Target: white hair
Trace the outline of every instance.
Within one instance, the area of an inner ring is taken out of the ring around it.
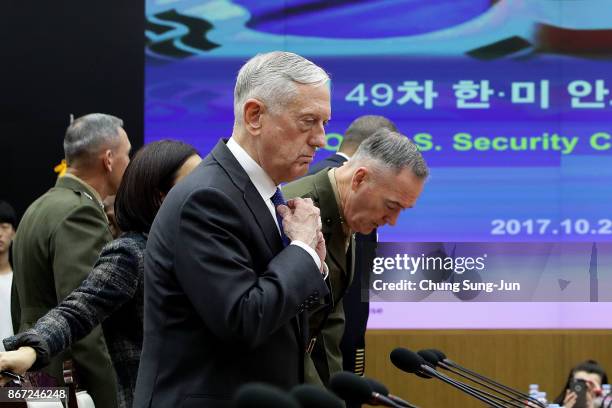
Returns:
[[[361,143],[353,157],[348,161],[349,165],[358,166],[366,162],[373,163],[379,168],[384,168],[396,171],[400,171],[404,168],[410,169],[418,179],[423,179],[427,178],[429,174],[429,170],[425,161],[417,146],[407,137],[399,133],[386,128],[381,128],[371,136]]]
[[[296,84],[301,84],[317,86],[328,83],[330,77],[324,70],[312,62],[294,53],[282,51],[276,51],[263,54],[259,54],[252,58],[243,65],[238,74],[234,91],[234,108],[235,124],[242,124],[242,115],[245,102],[250,98],[256,98],[265,103],[270,110],[276,111],[282,106],[290,102],[297,92]]]
[[[76,158],[88,158],[98,153],[102,148],[118,145],[120,138],[119,129],[123,127],[123,121],[115,116],[99,113],[93,113],[81,117],[71,122],[66,131],[63,144],[65,156],[68,165],[72,164]]]

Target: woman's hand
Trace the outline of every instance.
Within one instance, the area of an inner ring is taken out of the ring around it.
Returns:
[[[585,394],[586,400],[586,407],[592,408],[594,407],[595,391],[596,385],[592,383],[587,381],[587,386],[588,388]],[[572,408],[575,404],[577,399],[577,395],[574,391],[566,390],[566,395],[563,404],[563,408]]]
[[[577,399],[577,395],[575,392],[571,391],[568,389],[567,391],[566,389],[566,394],[563,403],[563,408],[572,408],[575,404]]]
[[[0,371],[5,370],[14,372],[18,374],[22,375],[36,362],[36,353],[34,348],[25,346],[27,347],[20,347],[18,350],[5,352],[0,352]],[[4,386],[4,385],[12,380],[12,379],[8,377],[0,376],[0,385]]]

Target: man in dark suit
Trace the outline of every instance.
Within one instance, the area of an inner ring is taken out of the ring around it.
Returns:
[[[324,279],[325,243],[322,234],[319,212],[311,200],[295,199],[285,205],[278,185],[305,174],[317,148],[324,145],[324,127],[331,114],[327,73],[313,63],[293,53],[274,52],[258,55],[247,62],[239,72],[234,93],[235,121],[231,139],[220,141],[199,167],[173,188],[165,199],[150,231],[145,258],[145,308],[144,341],[133,408],[226,407],[239,386],[248,382],[264,382],[288,389],[303,381],[303,361],[306,326],[302,313],[317,306],[329,295]]]
[[[308,171],[308,175],[315,174],[325,168],[332,168],[341,166],[354,155],[360,144],[378,130],[384,128],[397,132],[397,127],[392,121],[385,117],[378,115],[363,115],[353,121],[346,130],[336,153],[310,166]]]
[[[368,296],[369,276],[375,255],[377,240],[377,231],[375,228],[371,233],[367,234],[356,233],[354,243],[354,277],[342,300],[345,317],[345,323],[344,332],[340,346],[343,370],[353,372],[359,375],[363,376],[365,369],[365,336],[369,314],[369,300]],[[395,124],[385,117],[376,115],[364,115],[354,120],[345,131],[343,139],[336,153],[318,162],[310,167],[308,175],[315,174],[326,168],[333,168],[341,166],[352,157],[361,143],[381,128],[397,131]]]
[[[355,247],[353,232],[367,234],[377,227],[387,224],[394,225],[401,210],[413,207],[421,192],[429,170],[416,146],[405,136],[386,128],[382,128],[362,143],[354,156],[343,166],[336,168],[327,168],[314,175],[308,176],[288,184],[282,189],[287,197],[311,198],[320,209],[327,252],[326,263],[329,268],[328,282],[332,296],[330,304],[311,313],[309,320],[311,347],[305,358],[306,381],[326,385],[332,375],[342,370],[342,359],[340,345],[344,329],[344,311],[343,298],[353,278],[353,263]]]
[[[58,178],[56,185],[29,206],[20,223],[12,248],[14,267],[12,311],[19,333],[29,329],[47,312],[56,306],[85,279],[93,267],[103,246],[112,239],[102,202],[109,195],[115,194],[128,164],[131,146],[121,120],[113,116],[102,114],[90,114],[77,119],[68,127],[64,140],[64,149],[68,169],[65,175]],[[97,408],[111,408],[117,406],[115,376],[99,325],[88,336],[77,342],[68,350],[53,359],[45,370],[63,384],[62,362],[69,358],[74,361],[80,386],[90,392]]]

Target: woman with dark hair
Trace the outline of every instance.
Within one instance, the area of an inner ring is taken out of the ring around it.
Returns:
[[[69,348],[71,344],[85,336],[97,325],[101,323],[109,353],[117,376],[119,408],[131,408],[143,339],[143,257],[149,230],[164,198],[173,185],[190,172],[200,163],[201,159],[193,147],[182,142],[165,140],[145,145],[136,155],[126,170],[115,199],[115,217],[122,234],[103,248],[95,266],[83,283],[69,295],[57,306],[40,319],[32,329],[4,340],[5,349],[15,351],[0,353],[0,370],[11,370],[22,373],[31,368],[38,369],[45,366],[51,357]]]
[[[604,369],[595,360],[588,360],[579,364],[570,370],[565,386],[554,402],[565,408],[572,408],[576,406],[577,398],[577,394],[571,388],[571,384],[577,380],[584,380],[586,387],[586,405],[579,408],[595,408],[597,397],[601,395],[601,386],[608,383],[608,378]]]

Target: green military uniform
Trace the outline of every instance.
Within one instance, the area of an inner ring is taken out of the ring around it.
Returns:
[[[56,185],[30,205],[20,223],[12,248],[14,265],[12,311],[16,329],[21,332],[31,328],[39,318],[54,307],[82,282],[92,269],[103,246],[112,239],[106,216],[96,191],[80,179],[67,175],[58,179]],[[100,326],[98,326],[88,336],[77,342],[68,350],[53,358],[45,370],[63,383],[62,362],[71,357],[75,363],[79,384],[90,393],[97,408],[116,408],[116,379]]]
[[[343,336],[345,319],[342,299],[352,280],[353,274],[353,257],[354,244],[352,236],[343,224],[336,194],[328,173],[329,167],[315,174],[290,183],[283,187],[283,194],[287,200],[296,197],[311,198],[316,206],[319,207],[327,253],[325,261],[329,269],[329,275],[327,281],[332,298],[330,304],[312,313],[309,318],[309,327],[311,338],[316,337],[316,340],[307,352],[305,358],[305,382],[309,383],[327,385],[332,375],[343,370],[342,359],[340,344]]]

